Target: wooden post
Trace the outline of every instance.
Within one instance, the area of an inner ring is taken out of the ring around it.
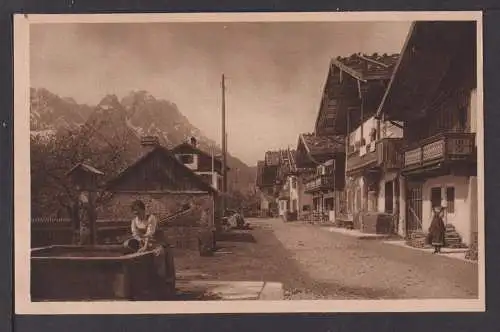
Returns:
[[[89,190],[88,193],[88,201],[87,212],[89,224],[90,234],[90,244],[92,245],[96,245],[97,243],[97,230],[96,219],[95,200],[95,194],[93,190]]]
[[[95,193],[97,190],[98,185],[97,180],[98,177],[104,175],[104,173],[97,169],[89,165],[83,163],[79,163],[66,173],[66,175],[71,177],[75,185],[79,192],[79,200],[84,205],[90,233],[90,244],[95,245],[97,242],[97,231],[96,220],[97,218],[95,206]],[[82,222],[80,226],[83,226]]]
[[[227,151],[226,140],[227,136],[226,129],[226,120],[225,97],[225,77],[222,73],[221,89],[222,97],[221,105],[222,125],[222,171],[223,180],[222,187],[223,185],[222,192],[222,210],[223,216],[225,215],[226,205],[227,181],[226,171],[227,165],[226,155]]]
[[[364,138],[363,121],[364,117],[364,100],[361,88],[361,83],[358,79],[357,83],[358,87],[358,91],[360,102],[360,121],[361,127],[360,125],[360,130],[361,142]]]

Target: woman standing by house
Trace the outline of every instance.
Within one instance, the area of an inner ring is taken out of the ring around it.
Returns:
[[[445,233],[446,227],[443,220],[444,207],[438,206],[433,208],[433,218],[431,224],[429,228],[428,241],[434,248],[434,253],[440,253],[442,248],[445,244]]]

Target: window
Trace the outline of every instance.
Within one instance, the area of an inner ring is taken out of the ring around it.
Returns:
[[[435,188],[431,188],[431,206],[432,208],[441,206],[441,187],[433,187]]]
[[[210,184],[212,184],[212,175],[210,174],[201,174],[202,179],[207,183]]]
[[[447,209],[446,209],[448,213],[454,213],[455,211],[454,205],[455,201],[455,188],[453,187],[448,187],[447,186],[446,191]]]
[[[193,155],[189,155],[190,154],[186,155],[180,155],[179,157],[180,161],[184,164],[192,164],[194,161],[194,159]]]
[[[310,205],[303,205],[302,210],[303,211],[310,211]]]
[[[291,180],[292,189],[296,189],[297,185],[297,179],[294,177],[292,177]]]

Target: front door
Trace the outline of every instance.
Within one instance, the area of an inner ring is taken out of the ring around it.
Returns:
[[[385,183],[385,191],[384,189],[385,195],[385,212],[389,214],[393,214],[394,212],[394,202],[393,181],[389,181]]]
[[[416,183],[408,182],[407,202],[406,203],[407,207],[406,216],[406,231],[407,235],[413,232],[417,231],[422,230],[422,183]]]

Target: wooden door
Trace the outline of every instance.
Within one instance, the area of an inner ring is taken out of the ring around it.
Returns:
[[[385,191],[385,212],[389,214],[393,214],[394,212],[394,204],[393,206],[394,194],[393,189],[394,189],[393,185],[393,181],[389,181],[385,183],[384,193]]]

